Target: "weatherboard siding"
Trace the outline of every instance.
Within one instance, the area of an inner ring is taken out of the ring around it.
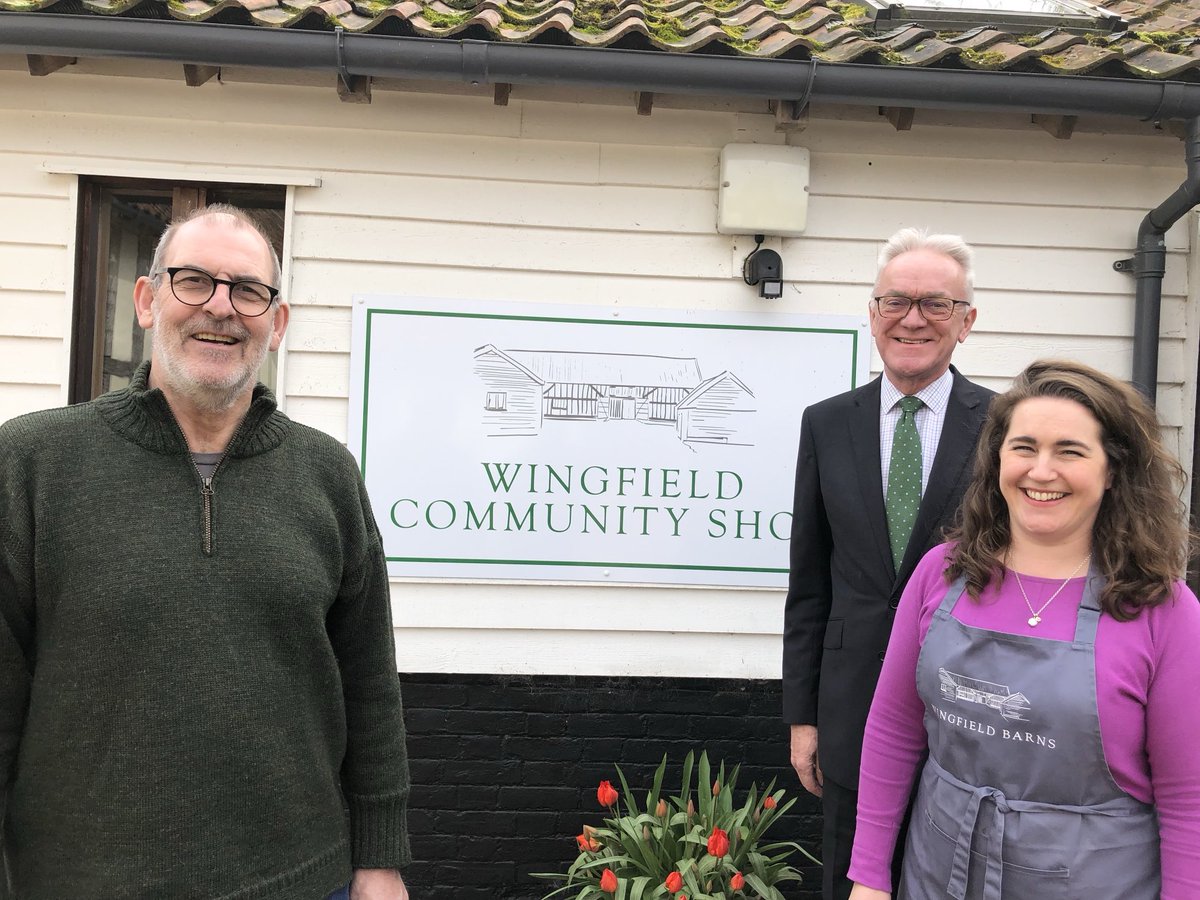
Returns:
[[[74,212],[70,182],[39,170],[36,159],[27,154],[8,152],[8,123],[19,118],[6,111],[8,94],[0,88],[0,219],[0,421],[31,410],[63,404],[66,400],[65,377],[71,318],[70,293],[73,275]]]
[[[1132,351],[1132,280],[1112,270],[1111,261],[1130,255],[1138,222],[1183,179],[1182,145],[1168,136],[1077,134],[1060,142],[1018,117],[976,117],[971,127],[921,124],[900,134],[870,111],[816,111],[807,129],[788,139],[812,150],[808,229],[803,237],[768,243],[782,254],[787,283],[781,301],[764,301],[740,281],[740,264],[753,242],[715,234],[718,150],[727,142],[783,142],[767,114],[656,108],[650,117],[635,116],[633,105],[589,105],[518,98],[499,108],[487,98],[376,91],[371,105],[340,104],[333,89],[249,83],[235,78],[187,89],[176,66],[151,68],[159,77],[98,77],[82,66],[34,79],[12,58],[0,61],[0,326],[0,418],[65,401],[75,232],[74,177],[45,172],[47,159],[93,160],[159,167],[188,160],[201,179],[224,170],[311,172],[322,185],[291,189],[289,293],[293,306],[280,395],[291,416],[346,440],[353,292],[673,310],[723,310],[865,315],[878,243],[898,226],[924,223],[963,234],[978,248],[977,328],[955,357],[963,373],[999,390],[1027,362],[1045,355],[1069,355],[1128,378]],[[404,670],[421,672],[778,677],[781,591],[396,581],[392,587],[397,646]],[[1196,321],[1188,315],[1191,217],[1169,233],[1158,393],[1169,440],[1189,461],[1195,387]],[[780,474],[780,502],[790,503],[790,471]]]

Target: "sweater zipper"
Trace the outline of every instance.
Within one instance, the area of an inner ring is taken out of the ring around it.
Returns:
[[[202,551],[205,556],[211,556],[213,547],[213,526],[212,519],[214,491],[213,485],[216,474],[227,457],[231,448],[240,434],[245,424],[245,417],[242,419],[213,468],[211,476],[204,476],[196,463],[186,437],[172,412],[171,417],[182,438],[188,453],[188,459],[201,484],[201,495],[203,520],[202,527]]]
[[[211,556],[213,545],[213,526],[212,522],[213,500],[215,494],[213,485],[216,474],[227,457],[230,449],[242,430],[243,419],[235,431],[221,456],[213,467],[212,474],[206,477],[201,474],[189,448],[189,458],[201,481],[201,493],[203,513],[203,524],[202,547],[205,556]]]
[[[213,475],[208,477],[201,476],[202,485],[201,490],[203,517],[202,549],[205,556],[211,556],[212,548],[212,500],[214,493],[212,482],[216,472],[214,467]],[[197,475],[199,471],[197,466]]]

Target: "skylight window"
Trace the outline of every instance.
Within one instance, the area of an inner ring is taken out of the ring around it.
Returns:
[[[936,30],[967,30],[974,27],[984,26],[1017,33],[1030,33],[1049,28],[1057,28],[1074,32],[1117,32],[1127,30],[1128,24],[1117,15],[1082,0],[915,0],[905,3],[892,3],[864,0],[865,4],[874,11],[875,31],[885,31],[906,24],[918,24]]]

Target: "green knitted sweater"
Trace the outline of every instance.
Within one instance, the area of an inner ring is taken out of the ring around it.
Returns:
[[[129,387],[78,406],[30,414],[0,425],[0,768],[8,793],[4,833],[16,896],[24,900],[145,898],[149,900],[316,900],[350,879],[351,867],[399,867],[409,862],[405,812],[409,781],[385,564],[378,531],[354,460],[333,438],[284,417],[262,385],[211,482],[211,545],[206,547],[202,483],[162,392],[148,388],[145,364]]]

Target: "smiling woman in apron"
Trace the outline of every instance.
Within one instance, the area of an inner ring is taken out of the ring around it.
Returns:
[[[1200,604],[1179,578],[1186,564],[1187,532],[1178,490],[1183,472],[1162,446],[1154,412],[1132,388],[1080,363],[1047,360],[1029,366],[992,405],[980,442],[956,540],[931,551],[918,566],[903,595],[868,720],[863,749],[857,828],[850,875],[856,883],[851,900],[879,900],[892,896],[890,858],[918,771],[920,775],[897,893],[900,900],[1197,900],[1200,891]]]

